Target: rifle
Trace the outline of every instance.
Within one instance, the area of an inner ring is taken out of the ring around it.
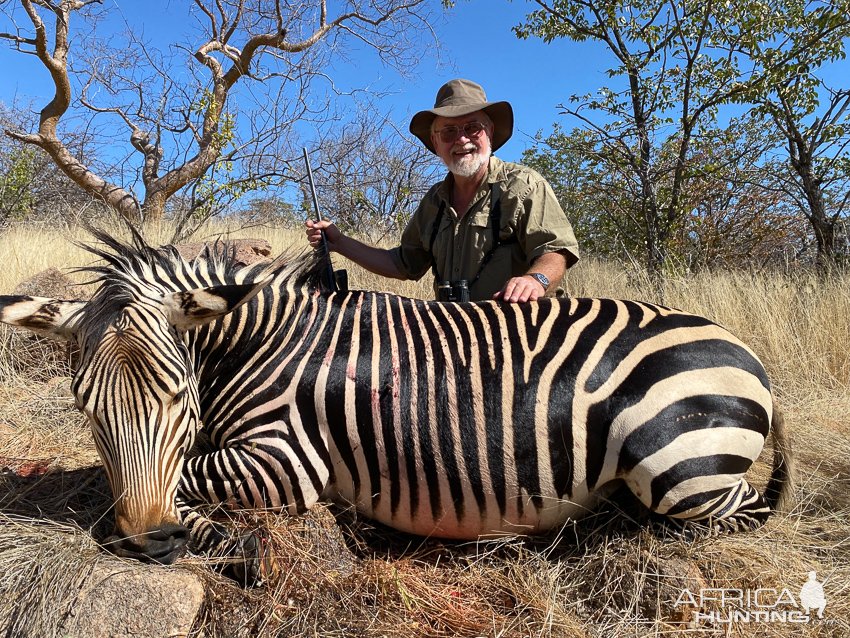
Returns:
[[[343,269],[334,271],[331,260],[329,247],[324,231],[320,231],[322,239],[322,246],[327,260],[326,271],[324,275],[324,283],[327,289],[331,292],[344,292],[348,290],[348,284],[347,271]],[[322,217],[307,149],[303,147],[303,154],[314,207],[316,221],[322,221]]]

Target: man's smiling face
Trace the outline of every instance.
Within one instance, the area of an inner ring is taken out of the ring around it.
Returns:
[[[487,164],[492,151],[491,141],[493,126],[488,116],[482,110],[460,117],[450,118],[438,116],[434,120],[432,126],[432,142],[439,156],[453,174],[463,177],[473,177]]]

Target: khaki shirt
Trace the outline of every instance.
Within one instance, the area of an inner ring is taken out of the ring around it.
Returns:
[[[509,278],[525,274],[535,259],[548,252],[565,251],[568,267],[579,259],[577,242],[571,225],[548,183],[535,170],[491,156],[488,175],[479,188],[467,213],[460,220],[451,204],[452,176],[448,176],[428,191],[403,232],[400,246],[391,250],[392,259],[401,272],[409,279],[420,279],[432,266],[436,266],[435,276],[448,281],[467,280],[470,284],[470,300],[487,300],[500,290]],[[491,190],[493,182],[499,182],[501,191],[499,232],[500,242],[510,242],[500,246],[482,271],[481,263],[494,244],[490,220]],[[430,242],[441,205],[445,208],[432,247]]]

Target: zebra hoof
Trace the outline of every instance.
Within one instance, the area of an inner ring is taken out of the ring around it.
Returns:
[[[236,541],[232,549],[228,554],[228,559],[221,572],[225,576],[235,581],[244,588],[261,587],[275,571],[269,544],[256,534],[252,533],[239,537]]]

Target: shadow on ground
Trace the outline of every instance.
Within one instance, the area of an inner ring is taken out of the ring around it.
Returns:
[[[110,511],[112,504],[112,496],[103,467],[88,467],[68,471],[54,470],[23,476],[9,470],[0,470],[0,513],[34,519],[45,519],[63,524],[73,524],[90,531],[97,540],[110,533],[114,521]]]
[[[654,517],[633,495],[629,490],[624,487],[618,490],[585,517],[549,533],[535,536],[520,537],[529,549],[544,553],[551,559],[556,560],[593,551],[595,547],[604,544],[610,536],[627,537],[639,534],[644,529],[648,529],[655,535],[665,538],[676,531],[665,526],[663,519]],[[439,562],[447,558],[463,556],[465,552],[476,555],[488,541],[476,542],[450,541],[407,534],[360,516],[351,508],[329,504],[328,508],[334,516],[349,550],[359,559],[369,559],[378,556],[398,560],[414,554],[420,560]]]
[[[97,466],[66,471],[52,470],[25,477],[8,469],[0,471],[0,513],[34,519],[44,519],[63,524],[73,524],[90,531],[95,540],[101,540],[112,532],[114,518],[111,512],[112,496],[103,467]],[[551,559],[556,560],[589,553],[612,536],[627,537],[638,534],[649,525],[655,535],[670,534],[669,530],[658,523],[627,489],[620,489],[583,519],[567,525],[552,533],[523,538],[529,549],[545,553]],[[417,560],[437,562],[481,551],[481,544],[474,542],[459,542],[425,538],[401,532],[358,515],[352,509],[328,504],[327,509],[335,521],[342,541],[358,560],[367,560],[382,557],[396,560],[415,555]],[[327,530],[329,518],[316,511],[302,519],[303,524],[313,526],[313,519],[325,521],[322,526]],[[298,526],[297,519],[290,519],[291,524]]]

